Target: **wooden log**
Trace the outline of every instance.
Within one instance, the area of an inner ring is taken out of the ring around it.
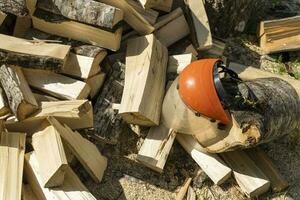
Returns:
[[[39,106],[43,103],[41,102],[58,101],[60,100],[56,98],[42,93],[40,92],[33,92],[33,94],[36,100],[39,105]]]
[[[280,192],[284,190],[288,187],[288,183],[286,180],[280,173],[272,161],[266,154],[258,147],[255,148],[247,149],[246,152],[247,154],[257,166],[267,177],[270,181],[272,190],[275,192]]]
[[[27,16],[23,17],[17,17],[16,20],[13,32],[13,36],[20,38],[24,38],[25,35],[28,30],[29,28],[30,30],[31,25],[32,25],[30,16]]]
[[[264,21],[263,20],[260,24],[259,36],[260,40],[260,46],[262,49],[266,54],[279,52],[290,51],[295,51],[300,49],[300,16],[294,16],[296,17],[291,17],[274,20]]]
[[[37,7],[42,9],[44,8],[48,11],[52,12],[55,14],[60,14],[65,17],[70,19],[84,23],[102,27],[111,29],[120,22],[123,18],[123,11],[115,7],[99,2],[92,0],[91,1],[87,0],[83,0],[79,1],[75,0],[70,1],[56,0],[39,0]]]
[[[191,53],[187,54],[185,54],[175,55],[169,56],[169,58],[167,70],[168,73],[173,73],[180,74],[184,68],[192,62],[196,60],[196,57]]]
[[[237,182],[241,189],[247,196],[251,198],[253,197],[257,197],[262,194],[268,191],[268,190],[270,186],[270,182],[266,176],[263,173],[247,155],[245,152],[241,151],[233,151],[231,152],[222,153],[221,155],[222,157],[228,165],[232,168],[234,176]]]
[[[11,65],[16,65],[28,68],[34,68],[50,70],[55,71],[60,71],[64,64],[70,50],[70,46],[66,45],[56,44],[50,44],[42,42],[38,43],[34,41],[30,41],[10,36],[1,34],[0,35],[1,48],[0,53],[0,63],[5,63]]]
[[[104,73],[100,73],[87,79],[86,82],[90,87],[91,89],[90,94],[90,96],[93,100],[96,97],[100,90],[104,82],[105,78],[105,74]]]
[[[27,83],[21,70],[21,69],[14,67],[7,67],[6,65],[2,65],[0,68],[0,81],[8,99],[8,103],[10,107],[11,110],[17,118],[19,120],[23,120],[26,118],[38,109],[38,105]]]
[[[133,124],[151,126],[158,125],[160,121],[160,115],[162,102],[164,94],[164,90],[166,79],[167,55],[168,53],[166,48],[157,40],[153,34],[131,40],[128,44],[126,56],[126,62],[125,85],[120,108],[119,113],[126,122]]]
[[[7,97],[6,96],[5,92],[2,88],[1,86],[0,88],[0,116],[3,116],[8,114],[9,112],[10,114],[10,110]]]
[[[65,170],[66,170],[68,164],[60,135],[52,125],[50,125],[48,121],[44,121],[32,136],[32,145],[34,149],[39,166],[40,173],[43,187],[49,188],[50,187],[57,187],[62,185],[64,181]]]
[[[46,188],[42,186],[41,176],[36,156],[34,152],[32,152],[25,155],[24,173],[26,178],[34,193],[39,200],[49,200],[53,199],[66,200],[77,200],[81,199],[90,200],[97,200],[88,190],[83,184],[71,168],[67,167],[65,174],[65,180],[62,186],[51,189],[52,188]]]
[[[139,3],[134,0],[125,0],[141,15],[152,25],[154,25],[155,24],[157,19],[159,15],[159,12],[156,11],[152,9],[144,9]]]
[[[13,200],[11,199],[20,200],[21,198],[21,191],[22,185],[23,169],[25,146],[26,134],[20,133],[13,133],[1,132],[0,151],[0,158],[1,156],[0,165],[0,194],[1,200]]]
[[[176,138],[177,140],[186,151],[195,161],[201,168],[210,178],[215,184],[219,185],[223,183],[231,176],[231,172],[232,170],[222,161],[220,157],[216,154],[207,153],[206,151],[192,136],[188,135],[181,134],[177,134]]]
[[[1,10],[0,13],[0,27],[6,18],[7,16],[7,14],[2,12]]]
[[[125,0],[100,0],[101,2],[106,4],[111,5],[120,9],[123,10],[124,14],[124,19],[132,28],[136,30],[139,34],[144,35],[152,33],[154,30],[153,26],[141,15]]]
[[[209,23],[203,1],[195,0],[186,0],[185,2],[187,9],[188,16],[188,20],[190,23],[191,34],[193,43],[197,50],[206,50],[212,47],[212,37],[210,29]]]
[[[24,0],[4,0],[0,2],[0,10],[7,13],[11,13],[11,14],[23,17],[24,16],[28,15],[28,11],[26,7],[26,1]]]
[[[48,120],[49,122],[61,136],[66,143],[69,148],[89,174],[95,182],[99,183],[102,179],[105,170],[107,166],[107,158],[101,155],[101,154],[95,145],[88,140],[82,137],[78,132],[74,132],[67,126],[60,123],[53,117],[49,117]]]
[[[45,102],[42,102],[39,110],[33,115],[22,122],[18,122],[14,119],[8,119],[5,123],[5,127],[10,131],[22,130],[28,134],[32,134],[39,127],[43,120],[50,116],[54,117],[62,123],[67,125],[73,129],[80,129],[89,128],[93,127],[93,110],[91,104],[88,100],[74,100],[70,101]]]
[[[139,1],[141,4],[145,9],[149,9],[151,8],[167,12],[170,12],[172,8],[173,2],[173,0],[139,0]]]
[[[177,133],[167,128],[162,124],[159,124],[161,125],[155,127],[151,127],[139,151],[137,156],[137,160],[146,166],[160,173],[162,173],[170,151]]]
[[[23,182],[22,187],[22,200],[38,200],[36,196],[33,192],[32,189],[29,184],[24,184]]]
[[[186,178],[186,179],[184,183],[181,187],[179,191],[176,195],[176,196],[175,200],[184,200],[184,198],[188,190],[191,183],[192,179],[193,178],[190,177]]]
[[[161,28],[155,31],[155,35],[160,42],[167,47],[171,46],[173,44],[183,38],[187,36],[190,32],[190,30],[184,15],[182,15],[177,18],[173,20]]]
[[[184,14],[183,13],[183,12],[181,8],[178,8],[168,14],[162,16],[158,18],[157,22],[154,26],[155,30],[157,30],[161,28],[167,24],[174,20]]]
[[[23,72],[30,86],[35,89],[63,100],[87,99],[91,89],[90,88],[85,82],[70,78],[63,75],[57,74],[53,72],[44,70],[26,69],[24,67]]]

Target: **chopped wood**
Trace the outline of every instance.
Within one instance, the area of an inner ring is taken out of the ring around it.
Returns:
[[[181,8],[178,8],[176,9],[170,13],[162,16],[158,18],[157,22],[154,26],[155,30],[157,30],[164,26],[175,19],[181,16],[182,14],[183,16],[183,12]]]
[[[153,34],[130,40],[127,47],[126,62],[125,84],[119,113],[127,123],[149,126],[159,125],[161,109],[164,93],[164,89],[166,82],[166,72],[168,56],[168,51],[156,38]]]
[[[173,2],[173,0],[139,0],[139,1],[141,4],[145,9],[149,9],[151,8],[167,12],[170,12],[172,8]]]
[[[189,186],[187,193],[187,197],[186,200],[196,200],[196,194],[192,186]]]
[[[23,173],[23,166],[24,160],[25,146],[26,134],[20,133],[13,133],[1,132],[0,151],[0,178],[1,176],[0,183],[0,194],[1,200],[20,200],[21,198],[22,181]]]
[[[66,45],[56,44],[52,44],[41,42],[31,41],[18,38],[6,35],[0,34],[0,40],[1,44],[0,53],[0,63],[5,63],[11,65],[16,65],[28,68],[34,68],[50,70],[55,71],[60,71],[64,64],[70,50],[70,46]]]
[[[91,103],[87,100],[72,100],[70,101],[44,102],[42,102],[39,110],[33,115],[25,120],[21,122],[17,122],[16,120],[12,119],[8,119],[5,123],[6,128],[10,131],[14,130],[15,131],[19,130],[31,134],[38,128],[44,119],[50,116],[54,117],[62,123],[67,125],[73,129],[78,129],[89,128],[93,127],[93,111]]]
[[[140,14],[126,1],[128,0],[99,0],[102,2],[106,4],[111,5],[120,9],[123,10],[124,14],[124,19],[132,28],[136,30],[139,34],[144,35],[152,33],[154,31],[154,27]]]
[[[190,29],[188,25],[184,15],[182,15],[177,18],[173,20],[161,28],[155,31],[155,35],[160,42],[167,47],[168,47],[175,43],[181,39],[185,37],[190,34]]]
[[[262,151],[258,146],[257,148],[253,148],[246,150],[247,155],[248,155],[262,172],[267,176],[271,183],[271,187],[274,192],[280,192],[284,190],[288,187],[288,183],[286,180],[280,173],[272,161],[267,155],[267,154]]]
[[[159,12],[156,11],[152,9],[144,9],[139,3],[134,0],[125,0],[139,13],[152,25],[154,25],[155,24],[157,19],[159,15]]]
[[[225,49],[226,44],[220,40],[214,39],[213,39],[212,43],[212,47],[210,49],[205,52],[206,53],[213,56],[222,57]]]
[[[42,70],[28,69],[23,68],[23,72],[30,86],[35,89],[63,100],[86,99],[90,92],[90,88],[85,82],[78,80],[59,74],[50,71]]]
[[[10,13],[17,16],[24,16],[28,15],[28,11],[26,7],[26,1],[24,0],[2,0],[0,3],[0,10],[7,13]]]
[[[66,169],[65,176],[65,180],[62,186],[58,187],[52,189],[43,187],[39,168],[37,159],[35,154],[36,153],[32,152],[25,155],[24,173],[27,180],[32,189],[34,194],[36,195],[39,200],[48,200],[52,199],[67,200],[76,200],[80,199],[89,200],[97,200],[88,190],[83,184],[74,172],[69,166]]]
[[[229,152],[223,153],[221,155],[222,157],[228,165],[232,168],[234,176],[238,184],[243,192],[249,197],[257,197],[262,194],[269,190],[270,184],[270,182],[266,176],[263,173],[248,156],[245,152],[241,151],[231,151],[233,152]]]
[[[215,184],[219,185],[225,182],[231,175],[231,170],[221,159],[217,154],[213,154],[206,152],[206,150],[190,135],[181,134],[177,134],[176,138],[177,140],[186,151],[195,161],[201,168],[210,178]]]
[[[107,166],[107,158],[101,155],[101,154],[95,145],[88,140],[84,138],[77,132],[73,132],[67,125],[63,125],[56,120],[55,118],[51,117],[48,118],[49,123],[53,126],[63,139],[68,145],[68,146],[72,152],[83,166],[95,182],[100,182],[102,179],[105,170]]]
[[[0,68],[0,81],[3,88],[6,94],[11,111],[12,111],[17,118],[19,120],[23,120],[26,118],[38,109],[38,105],[27,83],[21,70],[21,69],[14,67],[7,67],[6,65],[2,65]]]
[[[100,73],[87,79],[86,82],[90,87],[91,88],[90,95],[91,99],[94,99],[96,97],[100,90],[104,82],[105,78],[105,73]]]
[[[6,96],[5,92],[2,88],[1,86],[0,88],[0,116],[3,116],[8,114],[9,112],[10,114],[10,110],[7,97]]]
[[[259,34],[260,40],[260,45],[263,51],[268,54],[268,53],[272,53],[288,51],[292,51],[299,50],[300,48],[300,16],[294,16],[296,17],[291,17],[280,19],[275,20],[263,21],[260,24],[260,30]]]
[[[6,18],[7,16],[7,14],[6,14],[1,11],[0,12],[0,27]]]
[[[180,74],[184,68],[192,62],[196,60],[197,58],[191,53],[187,54],[183,54],[170,56],[169,57],[167,72],[170,73],[175,73]]]
[[[196,57],[198,57],[198,52],[197,51],[192,44],[191,44],[187,46],[184,52],[185,53],[192,53],[194,57],[198,58]]]
[[[28,30],[29,28],[30,30],[31,25],[32,25],[30,16],[26,16],[24,17],[17,17],[16,20],[13,32],[13,36],[20,38],[23,38]]]
[[[46,102],[53,101],[58,101],[60,100],[56,98],[45,94],[43,94],[39,92],[33,92],[33,94],[38,104],[41,105],[41,102],[45,102],[46,100]]]
[[[186,0],[185,2],[187,7],[189,19],[188,21],[190,22],[191,26],[190,26],[193,43],[197,50],[205,50],[211,48],[213,44],[212,41],[212,37],[211,33],[208,19],[204,5],[204,2],[200,0]]]
[[[162,124],[158,125],[160,126],[151,127],[139,151],[137,156],[137,160],[142,163],[146,166],[160,173],[162,173],[170,151],[174,141],[176,134],[174,131],[167,128]]]
[[[38,200],[36,196],[32,190],[32,189],[29,184],[24,184],[23,182],[22,187],[22,200]]]
[[[63,146],[62,141],[59,134],[54,126],[50,125],[48,121],[44,121],[32,136],[32,145],[36,154],[37,161],[38,161],[42,184],[45,187],[57,187],[62,185],[64,181],[65,170],[66,170],[68,164]]]
[[[179,191],[176,195],[176,196],[175,200],[184,200],[184,198],[189,188],[192,181],[192,179],[193,178],[190,177],[186,178],[186,179],[184,183],[181,187]]]

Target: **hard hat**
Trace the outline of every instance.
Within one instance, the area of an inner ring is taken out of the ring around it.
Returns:
[[[222,62],[218,59],[203,59],[194,62],[189,65],[183,70],[179,76],[178,86],[180,96],[185,105],[196,113],[202,115],[206,116],[215,120],[218,120],[222,123],[226,125],[230,123],[230,117],[223,107],[216,88],[216,83],[218,86],[218,90],[220,87],[220,82],[218,72],[218,64]],[[220,91],[224,92],[221,87]]]

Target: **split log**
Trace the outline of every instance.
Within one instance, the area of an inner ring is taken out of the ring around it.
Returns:
[[[23,167],[25,150],[25,146],[26,134],[20,133],[13,133],[1,132],[0,151],[0,178],[1,176],[0,183],[0,194],[1,200],[13,200],[11,199],[17,200],[21,199],[21,193],[23,173]]]
[[[137,156],[137,160],[146,166],[160,173],[162,173],[169,154],[175,138],[176,137],[176,133],[174,131],[167,128],[162,124],[159,124],[161,125],[155,127],[151,127],[139,151]]]
[[[190,177],[186,178],[186,179],[184,183],[181,187],[179,191],[176,195],[176,196],[175,200],[184,200],[184,198],[187,192],[192,181],[192,179],[193,178]]]
[[[24,184],[23,182],[22,187],[22,200],[38,200],[36,196],[33,192],[32,189],[29,184]]]
[[[125,85],[120,108],[119,113],[126,122],[139,125],[150,126],[158,125],[160,121],[161,106],[163,100],[165,84],[166,84],[166,73],[168,54],[166,47],[161,44],[155,37],[153,34],[131,40],[128,44],[126,56],[126,62]]]
[[[25,177],[32,189],[35,194],[39,200],[48,200],[52,199],[67,200],[76,200],[80,199],[91,200],[97,200],[88,190],[83,184],[72,169],[68,166],[65,173],[65,180],[62,186],[58,187],[52,189],[43,187],[41,179],[41,176],[36,156],[34,152],[25,154],[25,158],[24,171]]]
[[[7,16],[7,14],[3,13],[0,9],[0,26],[1,26]]]
[[[33,92],[33,94],[36,100],[39,105],[40,106],[42,102],[57,101],[58,101],[60,100],[56,98],[45,94],[40,93],[42,92],[35,92],[37,91]]]
[[[139,13],[152,25],[154,25],[155,24],[159,14],[160,13],[152,9],[144,9],[139,3],[134,0],[125,0]]]
[[[218,58],[222,57],[225,49],[226,45],[223,41],[213,38],[212,42],[212,46],[209,50],[205,51],[205,54],[210,57],[220,57]]]
[[[26,118],[38,109],[38,105],[30,89],[20,68],[12,67],[7,67],[6,65],[2,65],[0,68],[0,81],[8,99],[8,103],[10,107],[11,110],[14,114],[18,120],[23,120]]]
[[[155,30],[157,30],[161,28],[170,22],[174,20],[184,14],[183,13],[183,12],[181,8],[178,8],[176,9],[170,13],[162,16],[158,18],[157,22],[154,26]]]
[[[24,68],[23,72],[27,80],[29,85],[33,88],[41,91],[58,98],[64,100],[86,99],[91,91],[90,87],[84,82],[49,71]]]
[[[27,133],[28,134],[32,134],[40,125],[47,117],[52,116],[54,117],[62,123],[67,125],[74,130],[80,129],[89,128],[93,127],[93,111],[91,103],[87,100],[73,100],[71,101],[44,102],[41,102],[40,109],[29,118],[21,122],[18,122],[14,119],[8,119],[5,123],[5,127],[10,131],[14,130],[15,131],[19,130]]]
[[[0,34],[1,49],[0,50],[0,63],[5,63],[11,65],[16,65],[28,68],[35,68],[48,70],[55,71],[60,71],[64,64],[70,50],[70,46],[58,44],[47,44],[49,43],[30,41],[26,40],[6,35]]]
[[[42,182],[43,187],[49,188],[50,187],[57,187],[62,185],[64,181],[65,170],[66,170],[68,164],[63,146],[62,141],[59,134],[54,127],[50,125],[48,121],[44,121],[41,125],[32,136],[32,145],[35,151],[37,160],[39,165],[40,174]]]
[[[102,155],[99,151],[95,145],[88,140],[82,137],[78,132],[74,132],[67,126],[60,123],[53,117],[49,117],[48,120],[49,122],[61,136],[66,143],[69,148],[89,174],[95,182],[99,183],[102,179],[105,170],[107,166],[107,158],[103,156]]]
[[[27,16],[23,17],[17,17],[16,20],[14,27],[13,34],[13,36],[20,38],[23,38],[28,30],[29,28],[30,30],[31,25],[32,25],[30,16]]]
[[[104,73],[100,73],[87,79],[86,82],[90,87],[91,88],[90,95],[91,99],[94,99],[96,97],[100,90],[104,82],[105,78],[105,74]]]
[[[192,62],[196,60],[196,57],[191,53],[187,54],[184,54],[169,56],[169,58],[167,70],[168,73],[173,73],[180,74],[184,68]]]
[[[139,1],[141,4],[145,9],[149,9],[151,8],[167,12],[170,12],[172,8],[173,2],[173,0],[139,0]]]
[[[0,89],[0,117],[5,115],[11,112],[10,111],[10,110],[7,97],[6,96],[5,92],[2,88],[1,86]]]
[[[109,5],[92,0],[71,0],[67,1],[61,0],[39,0],[37,7],[46,10],[55,14],[60,14],[65,17],[70,19],[88,24],[94,25],[106,28],[111,29],[120,22],[123,18],[123,11],[119,9]]]
[[[0,3],[0,11],[7,12],[5,13],[10,13],[17,16],[23,17],[27,15],[28,15],[28,9],[26,7],[26,1],[24,0],[2,0]]]

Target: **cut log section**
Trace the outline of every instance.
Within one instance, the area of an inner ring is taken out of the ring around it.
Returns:
[[[0,41],[1,45],[0,50],[0,63],[5,63],[11,65],[16,65],[28,68],[35,68],[56,71],[60,71],[64,64],[70,50],[70,46],[66,45],[56,44],[51,44],[42,42],[30,41],[10,36],[6,35],[0,34]]]
[[[245,152],[241,151],[231,151],[233,152],[229,152],[223,153],[221,155],[222,157],[228,165],[232,168],[234,176],[238,184],[244,193],[249,197],[257,197],[262,194],[269,190],[270,184],[270,182],[266,176],[263,173],[248,156]]]
[[[86,82],[90,87],[91,88],[90,95],[91,99],[97,98],[96,97],[100,90],[104,82],[105,78],[105,74],[104,73],[100,73],[96,75],[87,79]]]
[[[8,99],[8,103],[10,107],[11,110],[14,114],[18,120],[23,120],[26,118],[38,109],[38,105],[28,85],[20,68],[14,67],[7,67],[6,65],[2,65],[0,68],[0,78],[1,84],[5,92]]]
[[[296,17],[292,17],[275,20],[263,21],[260,24],[260,31],[259,35],[260,39],[260,45],[262,49],[265,53],[272,53],[288,51],[292,51],[299,50],[300,48],[300,16],[294,16]]]
[[[6,14],[1,11],[0,12],[0,27],[6,18],[7,16],[7,14]]]
[[[169,57],[167,72],[169,73],[173,73],[180,74],[184,68],[192,62],[196,60],[197,58],[191,53],[187,54],[183,54],[170,56]]]
[[[212,37],[211,33],[208,19],[204,5],[204,2],[200,0],[187,0],[185,1],[187,8],[189,21],[191,25],[190,28],[191,30],[193,43],[197,50],[206,50],[212,47]]]
[[[13,14],[14,15],[22,17],[28,15],[28,11],[26,7],[26,1],[24,0],[4,0],[0,2],[0,10],[4,12]]]
[[[187,36],[190,32],[190,29],[184,16],[185,15],[182,15],[177,18],[173,20],[164,26],[154,32],[155,35],[160,42],[167,47],[168,47]]]
[[[152,25],[154,25],[155,24],[157,19],[159,15],[159,12],[156,11],[152,9],[144,9],[139,3],[134,0],[125,0],[141,15]]]
[[[21,199],[22,180],[23,174],[24,155],[25,151],[25,146],[26,134],[20,133],[13,133],[1,132],[0,151],[0,178],[1,176],[0,183],[0,194],[1,200],[13,200],[11,199],[17,200]]]
[[[23,72],[30,86],[35,89],[63,100],[86,99],[91,91],[90,87],[84,82],[49,71],[44,70],[26,69],[24,67]]]
[[[139,1],[141,4],[145,9],[149,9],[151,8],[167,12],[170,12],[172,8],[173,2],[173,0],[139,0]]]
[[[32,145],[35,151],[37,160],[38,161],[41,178],[43,187],[57,187],[62,185],[64,181],[65,170],[66,170],[68,164],[63,146],[62,141],[59,134],[54,127],[50,125],[48,121],[44,121],[41,125],[32,136]]]
[[[157,40],[153,34],[145,36],[130,40],[128,44],[126,58],[126,63],[125,84],[119,113],[126,122],[133,124],[151,126],[158,125],[160,121],[161,108],[163,97],[165,93],[164,90],[166,82],[166,72],[168,56],[168,50]]]
[[[170,151],[177,133],[167,128],[162,124],[159,124],[161,125],[155,127],[151,127],[148,133],[146,138],[143,143],[139,151],[137,156],[137,160],[146,166],[160,173],[162,173]]]
[[[213,154],[205,152],[205,150],[192,136],[178,133],[176,137],[177,140],[186,151],[195,161],[208,176],[215,184],[219,185],[225,182],[231,175],[231,171],[232,171],[222,160],[217,154]]]
[[[65,180],[62,186],[58,187],[52,189],[43,187],[42,183],[41,174],[36,156],[34,152],[25,154],[25,158],[24,171],[25,177],[32,189],[34,194],[37,196],[37,199],[42,200],[58,199],[61,200],[77,200],[81,199],[88,200],[97,200],[88,190],[83,184],[71,168],[67,167],[65,174]]]
[[[91,103],[87,100],[73,100],[71,101],[44,102],[42,102],[39,110],[33,115],[22,122],[18,122],[14,119],[8,119],[5,123],[6,128],[10,131],[15,130],[13,131],[19,130],[23,131],[31,135],[40,125],[44,119],[50,116],[54,117],[62,123],[67,125],[73,129],[80,129],[89,128],[93,127],[93,111]]]
[[[89,174],[93,179],[97,183],[101,181],[105,170],[107,166],[107,158],[101,155],[101,154],[95,145],[88,140],[84,138],[77,132],[73,132],[69,127],[58,122],[55,118],[49,116],[48,120],[49,122],[56,130],[61,136],[66,143],[69,148]]]

